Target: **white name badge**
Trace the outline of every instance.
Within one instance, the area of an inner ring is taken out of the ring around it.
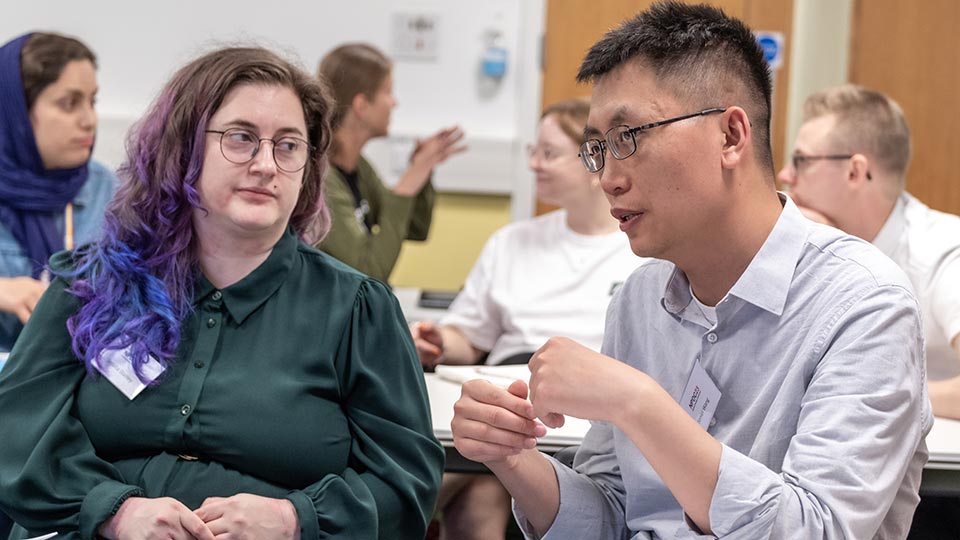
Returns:
[[[105,350],[101,353],[95,366],[98,371],[129,399],[133,400],[147,385],[136,376],[129,354],[129,348],[121,350],[113,349]],[[152,355],[142,369],[149,383],[154,380],[165,370]]]
[[[26,539],[27,540],[48,540],[57,536],[58,532],[53,532],[40,536],[38,536]]]
[[[699,423],[704,429],[708,430],[722,394],[702,366],[699,360],[697,360],[684,390],[681,400],[681,404],[691,417]]]

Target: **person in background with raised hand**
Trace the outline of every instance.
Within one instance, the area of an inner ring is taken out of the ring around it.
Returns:
[[[442,472],[443,450],[433,436],[422,371],[399,304],[383,283],[367,277],[300,241],[308,231],[322,233],[330,224],[322,199],[332,102],[322,82],[272,52],[257,47],[217,49],[189,63],[175,74],[132,134],[120,189],[109,207],[100,242],[51,258],[55,279],[38,304],[0,377],[0,423],[7,433],[0,456],[0,509],[16,520],[15,539],[56,532],[58,538],[211,540],[215,538],[284,539],[423,539]]]
[[[431,179],[433,169],[453,155],[465,151],[467,147],[461,143],[464,133],[459,127],[446,128],[427,138],[417,141],[407,169],[392,188],[385,187],[377,172],[361,153],[368,140],[387,135],[392,110],[397,104],[393,91],[392,62],[381,52],[368,44],[352,43],[339,46],[326,55],[320,63],[319,74],[334,90],[336,105],[332,122],[335,133],[330,156],[331,167],[328,174],[326,196],[333,222],[330,232],[322,241],[316,243],[317,247],[362,272],[386,282],[396,263],[404,240],[425,240],[430,230],[435,194]]]
[[[536,144],[530,148],[529,166],[535,176],[537,198],[561,209],[532,219],[513,223],[497,231],[488,241],[460,293],[439,325],[426,321],[410,325],[423,367],[431,370],[436,364],[523,363],[552,335],[567,335],[599,351],[602,342],[604,318],[611,295],[642,261],[632,253],[616,219],[611,216],[609,203],[600,187],[599,176],[584,169],[577,156],[589,112],[587,99],[575,99],[548,106],[541,116]],[[439,506],[443,516],[442,529],[445,538],[462,540],[503,538],[509,514],[509,496],[497,479],[488,475],[446,474],[441,488]]]
[[[23,35],[0,46],[0,352],[9,352],[50,280],[44,268],[51,254],[65,248],[70,249],[96,239],[100,232],[105,208],[116,187],[116,177],[111,171],[91,158],[97,128],[96,97],[98,91],[95,54],[84,44],[74,38],[52,33],[35,32]]]
[[[921,312],[906,275],[878,249],[839,230],[806,220],[792,200],[776,191],[770,142],[771,84],[769,68],[751,29],[712,6],[660,2],[606,35],[587,52],[578,79],[594,83],[582,157],[587,170],[601,173],[601,184],[635,254],[659,259],[641,265],[617,292],[608,311],[602,354],[564,337],[551,338],[530,360],[530,386],[519,380],[505,390],[481,380],[465,382],[451,426],[457,451],[491,469],[512,495],[517,519],[528,538],[572,539],[593,538],[812,538],[903,539],[910,527],[927,450],[923,439],[933,423],[924,379]],[[570,468],[535,450],[536,439],[569,415],[593,421]]]

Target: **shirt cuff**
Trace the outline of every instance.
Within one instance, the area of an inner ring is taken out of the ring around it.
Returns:
[[[766,531],[770,520],[775,519],[782,480],[779,475],[760,463],[723,444],[717,483],[711,502],[709,513],[712,532],[718,537],[724,537],[734,532],[738,533],[739,537],[747,538],[749,531]]]
[[[300,538],[305,539],[320,538],[320,529],[319,520],[316,509],[312,500],[303,491],[292,491],[285,496],[294,506],[297,514],[300,530]]]
[[[410,196],[397,194],[388,188],[381,199],[383,203],[392,207],[402,209],[400,211],[411,212],[417,195],[412,195]]]
[[[597,495],[591,488],[584,485],[588,479],[548,455],[542,454],[551,462],[557,477],[560,494],[560,503],[557,515],[550,527],[542,537],[538,535],[519,507],[513,502],[513,512],[517,523],[525,538],[529,540],[548,538],[552,540],[595,538],[598,532],[606,529],[602,524],[602,517],[605,513],[596,499]]]
[[[98,538],[97,530],[101,524],[115,514],[126,499],[135,496],[144,496],[143,490],[138,487],[126,484],[117,481],[111,480],[100,483],[89,491],[82,501],[79,516],[79,530],[81,538]]]

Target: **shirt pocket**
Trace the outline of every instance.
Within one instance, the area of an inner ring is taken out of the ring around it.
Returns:
[[[22,248],[16,240],[4,230],[0,230],[0,277],[8,277],[27,276],[31,275],[31,266],[28,259],[24,255]]]

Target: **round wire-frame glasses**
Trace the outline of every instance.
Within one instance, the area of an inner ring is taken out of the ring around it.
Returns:
[[[235,164],[244,164],[250,162],[258,153],[263,141],[268,141],[272,143],[272,154],[277,167],[282,171],[291,173],[300,171],[305,167],[309,157],[311,146],[307,141],[301,138],[292,136],[283,136],[277,139],[257,137],[253,132],[242,128],[231,128],[226,130],[206,130],[206,133],[218,134],[221,152],[224,158]]]

